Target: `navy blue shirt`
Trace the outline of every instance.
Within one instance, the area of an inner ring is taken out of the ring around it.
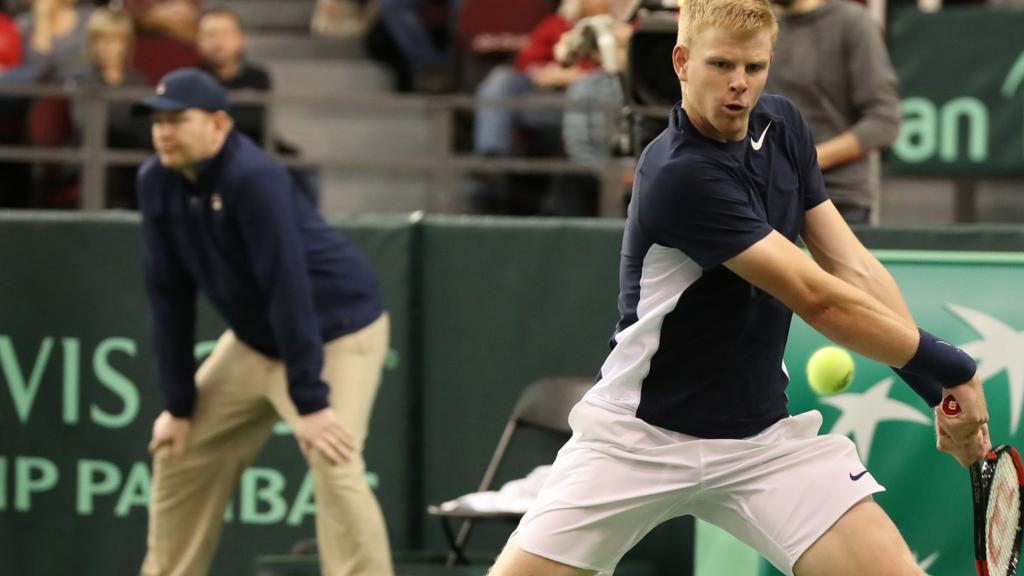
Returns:
[[[383,313],[376,274],[368,262],[347,239],[329,227],[299,189],[285,168],[238,131],[233,131],[218,154],[198,167],[198,180],[193,184],[176,171],[163,167],[156,156],[149,159],[139,170],[137,187],[143,222],[143,266],[150,303],[158,378],[169,411],[178,417],[191,415],[195,401],[193,354],[197,289],[202,291],[241,341],[267,356],[284,360],[290,395],[301,415],[328,407],[328,387],[321,379],[324,342],[366,327]]]
[[[704,438],[744,438],[755,434],[787,415],[785,388],[789,381],[782,362],[792,314],[780,301],[737,276],[722,265],[775,230],[793,242],[803,232],[805,212],[827,199],[810,130],[794,106],[782,97],[764,94],[751,113],[746,139],[721,144],[700,134],[679,105],[672,110],[668,128],[647,147],[639,159],[622,245],[620,265],[619,323],[597,385],[588,394],[587,399],[634,415],[656,426]]]

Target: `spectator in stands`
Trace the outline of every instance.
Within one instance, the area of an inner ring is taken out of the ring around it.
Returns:
[[[627,51],[633,28],[631,24],[616,21],[607,14],[579,20],[571,31],[564,34],[555,48],[557,59],[564,65],[569,66],[582,59],[590,59],[601,65],[599,69],[576,80],[567,87],[566,100],[571,105],[565,109],[562,121],[562,140],[567,156],[577,162],[598,166],[607,162],[610,157],[628,149],[629,129],[628,121],[621,111],[625,104],[622,76],[627,66]],[[557,177],[542,207],[545,214],[560,216],[591,216],[597,214],[599,185],[593,176],[570,174]]]
[[[201,59],[201,68],[213,75],[227,90],[251,90],[268,92],[272,90],[272,80],[269,73],[262,67],[248,61],[245,56],[246,38],[241,20],[235,11],[225,8],[207,10],[200,18],[197,44]],[[275,134],[267,134],[266,107],[261,104],[232,103],[230,111],[234,124],[234,128],[252,139],[261,147],[268,143],[276,154],[288,158],[299,158],[300,150]],[[317,204],[319,197],[319,173],[313,165],[290,166],[289,172],[296,180],[302,192]]]
[[[22,38],[21,33],[13,18],[5,12],[0,11],[0,74],[8,70],[18,67],[22,62]]]
[[[71,80],[85,91],[125,87],[147,87],[146,79],[138,72],[130,67],[129,60],[134,34],[132,21],[128,13],[98,7],[87,21],[87,55],[91,64]],[[147,149],[150,143],[148,123],[132,116],[130,102],[114,100],[107,103],[107,146],[111,148],[128,149]],[[107,169],[107,207],[134,208],[136,203],[133,183],[136,171],[135,167],[114,166]],[[75,101],[72,109],[76,138],[80,142],[86,129],[90,114],[87,102],[80,99]]]
[[[202,10],[201,0],[123,0],[124,8],[132,17],[136,24],[138,30],[143,33],[174,37],[186,41],[191,42],[195,40],[197,33],[199,16]]]
[[[86,23],[93,9],[90,5],[76,6],[75,0],[34,0],[30,11],[19,16],[17,20],[23,40],[23,65],[4,75],[5,82],[16,82],[65,81],[80,70],[85,63]]]
[[[609,121],[617,119],[615,113],[610,116],[608,110],[625,105],[622,83],[622,75],[625,70],[628,46],[633,30],[632,25],[615,21],[607,16],[581,20],[571,33],[564,34],[556,49],[559,61],[566,65],[570,65],[582,58],[590,58],[602,65],[600,69],[577,80],[569,85],[566,92],[566,99],[571,103],[585,104],[596,109],[584,107],[567,107],[563,119],[563,141],[567,154],[571,159],[586,163],[597,163],[606,159],[615,147],[613,140],[618,131],[609,125]],[[598,44],[604,41],[601,37],[606,37],[609,44],[615,48],[603,56]]]
[[[247,61],[245,57],[246,39],[240,18],[231,9],[218,8],[207,11],[200,17],[197,43],[202,61],[202,68],[213,75],[227,90],[243,90],[270,91],[272,87],[271,79],[267,71],[262,67]],[[258,104],[234,104],[230,110],[237,129],[261,145],[264,141],[265,125],[264,117],[265,107]]]
[[[364,47],[369,56],[389,68],[394,78],[394,89],[398,92],[446,92],[455,89],[455,68],[451,45],[455,26],[454,21],[461,2],[454,0],[370,0],[362,11],[362,19],[365,30],[363,37]],[[323,0],[329,4],[339,0]]]
[[[361,35],[366,31],[368,18],[373,10],[366,10],[367,0],[317,0],[310,23],[310,30],[315,35],[334,38],[352,37]]]
[[[563,94],[567,86],[593,71],[595,64],[591,59],[582,59],[569,66],[564,66],[556,60],[554,49],[563,34],[571,30],[575,22],[583,18],[609,13],[611,0],[563,0],[557,12],[543,19],[533,30],[526,45],[519,51],[513,65],[501,65],[492,69],[477,88],[476,97],[481,100],[514,98],[537,94]],[[554,134],[560,143],[560,132],[563,110],[559,108],[540,108],[516,109],[503,106],[485,106],[477,109],[474,127],[473,152],[478,155],[491,156],[508,156],[516,152],[516,135],[523,129],[537,131],[543,136]],[[468,195],[471,210],[486,213],[536,213],[537,209],[531,206],[533,199],[525,197],[505,176],[490,176],[472,180]],[[524,209],[521,205],[524,200],[528,201]],[[536,184],[531,182],[529,187],[536,188]],[[538,138],[542,143],[547,138]]]
[[[440,48],[427,26],[421,18],[420,12],[429,0],[377,0],[379,17],[395,42],[407,67],[408,66],[415,90],[426,92],[440,92],[450,90],[454,83],[454,75],[452,59],[448,53]]]
[[[594,69],[593,63],[585,60],[565,68],[555,60],[554,47],[564,33],[570,30],[577,19],[607,13],[609,9],[609,0],[563,0],[557,13],[543,19],[533,31],[526,46],[519,52],[513,65],[495,67],[475,91],[479,99],[504,99],[540,93],[562,93],[567,86]],[[516,110],[508,107],[483,107],[477,111],[474,134],[474,153],[486,155],[510,155],[513,151],[515,129],[521,127],[551,128],[557,129],[561,124],[562,111],[557,109]]]
[[[20,66],[7,70],[0,75],[0,85],[17,85],[67,81],[85,65],[85,51],[86,23],[92,10],[90,5],[76,7],[74,0],[33,0],[31,8],[16,18],[22,41],[22,61]],[[0,142],[56,146],[66,144],[71,136],[66,102],[59,98],[38,98],[9,96],[0,99]],[[50,202],[54,186],[67,181],[68,170],[57,164],[45,163],[33,165],[3,163],[0,184],[19,197],[11,204],[73,205],[77,195],[69,186],[68,202]],[[28,178],[26,170],[34,172],[32,178]]]
[[[27,181],[29,165],[20,163],[0,162],[0,191],[0,207],[23,207],[29,204],[29,188]],[[6,11],[0,10],[0,77],[7,71],[19,67],[22,61],[22,42],[21,33],[13,18]],[[20,143],[23,121],[22,114],[13,109],[8,99],[0,99],[0,144]]]
[[[879,202],[880,186],[876,151],[890,145],[898,135],[901,114],[898,83],[880,29],[863,6],[843,0],[773,0],[779,14],[779,32],[766,90],[783,95],[793,101],[805,117],[813,132],[818,158],[829,195],[848,223],[864,224],[872,222],[872,210]]]

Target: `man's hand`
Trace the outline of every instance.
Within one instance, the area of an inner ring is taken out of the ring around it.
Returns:
[[[942,401],[935,409],[936,419],[937,449],[952,454],[963,466],[968,466],[983,457],[991,448],[987,423],[989,418],[983,388],[976,374],[969,382],[943,391]]]
[[[316,448],[331,464],[337,464],[343,461],[348,461],[356,451],[356,444],[352,436],[342,425],[336,414],[329,408],[301,416],[295,428],[295,434],[298,440],[300,448],[308,460],[312,449]]]
[[[964,467],[968,467],[980,460],[991,450],[991,442],[989,436],[988,424],[984,424],[972,437],[959,441],[953,440],[951,436],[943,431],[936,420],[937,449],[950,454]]]
[[[191,423],[189,419],[176,417],[165,410],[158,417],[153,424],[152,438],[148,447],[150,454],[155,454],[158,449],[165,445],[169,445],[172,456],[179,457],[184,454]]]
[[[936,415],[940,428],[956,441],[962,441],[971,437],[989,420],[986,401],[980,380],[976,374],[970,381],[952,388],[944,389],[940,405],[936,407]]]

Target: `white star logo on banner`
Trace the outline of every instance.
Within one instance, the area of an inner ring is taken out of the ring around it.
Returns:
[[[928,569],[934,565],[939,556],[939,552],[934,552],[923,560],[918,560],[918,557],[915,551],[914,556],[916,562],[917,562],[919,567],[924,571],[927,572]]]
[[[997,319],[976,310],[960,305],[950,303],[946,306],[962,320],[973,328],[982,338],[959,346],[979,362],[978,375],[982,382],[1005,370],[1009,383],[1010,415],[1011,419],[1010,432],[1015,436],[1020,422],[1022,405],[1024,405],[1024,331],[1019,332]]]
[[[849,393],[820,398],[821,402],[840,409],[842,413],[830,431],[832,433],[852,436],[863,462],[867,465],[874,432],[881,421],[904,421],[932,426],[932,419],[908,404],[888,397],[895,378],[890,377],[882,380],[863,393]]]

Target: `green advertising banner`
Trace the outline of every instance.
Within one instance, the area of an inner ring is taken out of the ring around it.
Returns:
[[[855,354],[855,378],[848,390],[832,396],[818,396],[808,387],[805,368],[812,353],[830,342],[795,317],[785,359],[792,380],[788,390],[791,414],[816,409],[825,418],[821,432],[847,435],[854,441],[868,470],[888,490],[875,498],[890,515],[903,534],[918,561],[930,576],[962,576],[974,573],[971,495],[969,473],[950,456],[936,451],[932,415],[929,407],[887,368]],[[1024,446],[1021,417],[1024,412],[1024,311],[1017,300],[1024,278],[1024,254],[893,252],[879,251],[879,257],[896,278],[918,325],[960,346],[977,359],[989,404],[991,441]]]
[[[892,60],[901,85],[902,101],[902,124],[899,136],[891,149],[888,166],[892,173],[937,176],[983,177],[1024,175],[1024,33],[1024,11],[1011,9],[953,7],[925,15],[912,8],[897,9],[892,12],[887,32]]]
[[[396,550],[444,550],[440,524],[425,514],[425,506],[475,490],[519,392],[536,378],[554,375],[593,376],[603,360],[616,318],[617,267],[622,221],[440,218],[392,219],[349,219],[335,223],[366,253],[379,270],[393,324],[391,357],[377,402],[367,446],[367,462]],[[153,383],[145,300],[138,265],[138,224],[136,216],[0,214],[0,573],[24,576],[133,574],[143,558],[150,473],[146,443],[160,403]],[[971,574],[969,478],[950,457],[934,452],[929,409],[881,366],[858,357],[853,388],[834,397],[817,397],[806,388],[803,365],[825,340],[796,320],[787,356],[792,411],[819,409],[826,420],[822,431],[851,434],[872,473],[890,489],[878,498],[904,532],[913,550],[932,576]],[[993,440],[1020,442],[1024,392],[1024,311],[1010,299],[1024,283],[1024,255],[882,252],[920,324],[964,347],[979,359],[991,407]],[[312,536],[314,505],[304,463],[286,430],[272,436],[258,462],[245,473],[231,506],[212,573],[218,576],[250,575],[257,555],[286,553],[295,542]],[[686,576],[692,559],[694,524],[684,519],[655,530],[627,559],[637,575]],[[957,231],[861,231],[869,246],[916,246],[923,236],[936,246],[1024,247],[1019,230],[970,228]],[[558,444],[526,436],[498,478],[499,484],[550,460]],[[476,531],[470,549],[478,555],[494,554],[514,526],[494,523]],[[202,357],[223,327],[209,309],[202,310],[196,355]],[[709,576],[731,555],[720,551],[699,561]]]

